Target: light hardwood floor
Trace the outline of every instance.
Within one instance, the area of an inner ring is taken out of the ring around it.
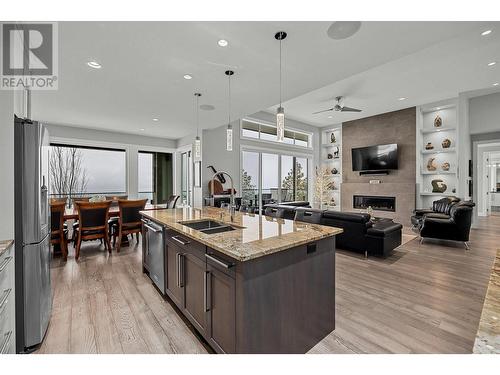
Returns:
[[[500,246],[500,216],[481,220],[480,228],[472,231],[470,244],[471,250],[467,251],[460,245],[427,242],[422,245],[415,239],[401,246],[387,259],[372,258],[366,259],[359,255],[342,251],[337,251],[336,329],[313,348],[310,353],[471,353],[474,342],[491,269],[496,251]],[[131,246],[109,255],[97,246],[97,242],[84,244],[79,262],[75,262],[72,250],[67,263],[55,260],[53,266],[54,307],[48,333],[38,353],[206,353],[207,349],[168,303],[162,299],[147,277],[142,274],[140,246],[133,241]]]

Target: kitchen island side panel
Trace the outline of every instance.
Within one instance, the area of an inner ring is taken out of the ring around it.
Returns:
[[[306,245],[302,245],[282,252],[273,254],[250,261],[238,263],[236,271],[236,353],[305,353],[335,329],[335,236]]]

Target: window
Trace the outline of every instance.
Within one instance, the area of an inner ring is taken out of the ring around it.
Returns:
[[[70,145],[52,144],[50,148],[50,195],[53,197],[74,197],[98,195],[126,195],[126,150],[114,149],[96,148]]]
[[[241,122],[241,133],[242,137],[249,138],[258,139],[266,141],[277,142],[276,126],[269,124],[247,119],[243,119]],[[284,143],[302,147],[310,147],[312,135],[307,133],[293,130],[285,130]]]
[[[258,206],[259,184],[259,153],[253,152],[242,151],[242,171],[241,180],[242,200],[242,204],[247,206],[254,207]]]
[[[261,208],[267,204],[279,202],[288,202],[298,200],[308,200],[309,159],[306,157],[297,157],[289,155],[284,155],[276,153],[264,153],[252,151],[242,151],[242,169],[241,174],[242,204],[256,208]]]
[[[149,201],[153,201],[154,195],[154,154],[147,152],[138,152],[138,199],[148,199]]]

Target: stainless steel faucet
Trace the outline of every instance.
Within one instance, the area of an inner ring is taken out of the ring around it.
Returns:
[[[212,178],[210,183],[211,183],[212,194],[213,196],[214,188],[214,179],[219,175],[226,175],[230,180],[231,188],[230,209],[230,218],[231,222],[234,222],[235,207],[234,192],[234,187],[233,178],[227,172],[223,171],[218,171],[220,172],[215,173]]]

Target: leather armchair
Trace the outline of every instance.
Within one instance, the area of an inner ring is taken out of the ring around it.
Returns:
[[[475,204],[470,201],[461,201],[453,204],[449,211],[449,216],[447,217],[436,216],[436,213],[428,213],[423,215],[421,222],[420,235],[422,239],[429,238],[464,242],[465,248],[469,248],[467,243],[469,240],[470,229],[472,221],[472,214]]]

